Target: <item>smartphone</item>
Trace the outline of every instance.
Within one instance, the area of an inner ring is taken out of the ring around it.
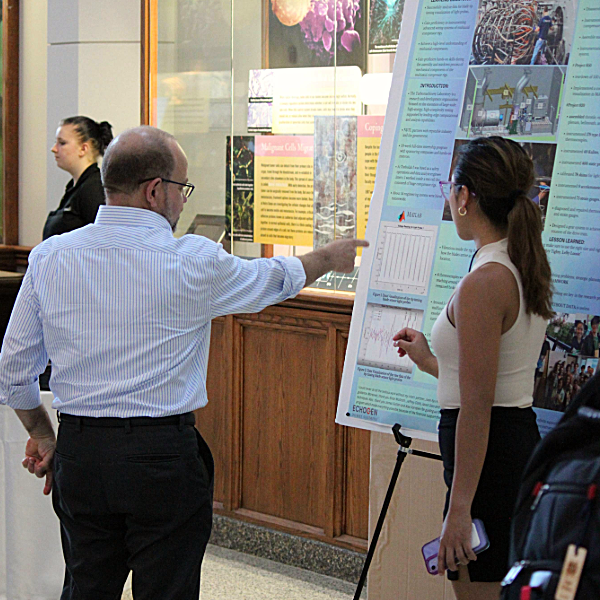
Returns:
[[[422,546],[422,553],[427,571],[433,575],[438,575],[438,558],[440,539],[439,537]],[[483,523],[480,519],[474,519],[472,523],[472,537],[471,542],[473,551],[477,554],[486,550],[489,546],[489,541]]]

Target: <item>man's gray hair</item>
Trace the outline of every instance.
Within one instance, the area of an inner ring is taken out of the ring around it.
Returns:
[[[127,130],[112,141],[106,150],[101,169],[102,182],[107,194],[121,193],[130,194],[134,193],[142,181],[159,177],[169,179],[175,168],[175,159],[173,155],[173,143],[176,139],[172,135],[159,129],[147,126],[142,126]]]

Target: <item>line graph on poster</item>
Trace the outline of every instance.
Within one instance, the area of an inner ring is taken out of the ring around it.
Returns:
[[[358,365],[397,371],[411,373],[414,365],[408,356],[400,358],[393,344],[393,336],[404,327],[409,327],[417,330],[421,329],[424,311],[410,308],[399,308],[369,303],[367,307],[363,330],[361,336],[358,359]]]
[[[437,226],[429,225],[409,224],[393,222],[382,222],[371,274],[370,288],[419,295],[427,295],[428,291],[434,255],[437,232]]]

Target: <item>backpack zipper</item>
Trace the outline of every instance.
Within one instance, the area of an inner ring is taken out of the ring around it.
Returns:
[[[531,512],[536,509],[544,494],[551,492],[557,493],[562,492],[568,493],[576,495],[586,496],[588,491],[589,486],[588,484],[570,483],[554,483],[552,484],[545,484],[540,487],[531,506]]]
[[[549,559],[543,560],[529,560],[525,559],[514,563],[501,583],[502,588],[512,584],[523,571],[527,572],[540,571],[551,571],[559,575],[563,564],[559,561]]]

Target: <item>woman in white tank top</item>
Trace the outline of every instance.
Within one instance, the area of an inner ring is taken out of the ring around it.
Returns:
[[[409,329],[399,331],[394,338],[400,356],[408,354],[420,369],[438,378],[438,398],[442,409],[439,435],[445,478],[448,488],[439,555],[439,569],[442,574],[447,569],[458,600],[497,600],[500,591],[499,584],[507,570],[510,522],[522,470],[539,437],[532,405],[534,375],[547,321],[551,314],[551,272],[541,240],[541,212],[526,195],[534,181],[533,162],[519,144],[499,137],[477,138],[461,147],[453,171],[452,182],[441,182],[459,237],[476,243],[477,251],[470,273],[463,278],[433,327],[431,338],[434,355],[422,333]],[[482,519],[490,540],[490,548],[476,557],[471,548],[471,522],[474,517]]]

